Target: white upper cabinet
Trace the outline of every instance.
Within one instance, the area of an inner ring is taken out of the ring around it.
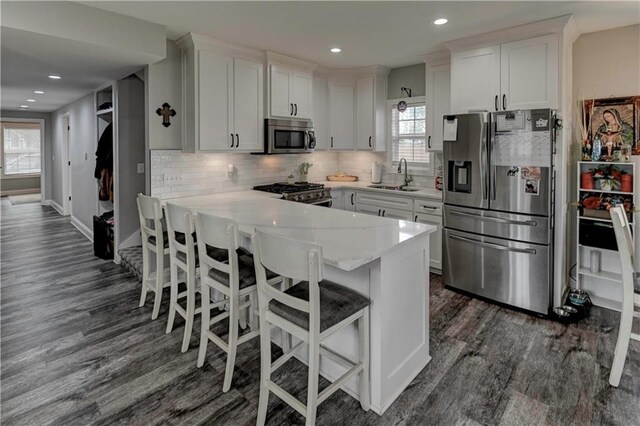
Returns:
[[[374,117],[375,113],[374,94],[375,89],[373,76],[358,78],[356,84],[356,150],[372,150],[375,142],[375,136]]]
[[[197,52],[199,58],[198,62],[199,90],[197,114],[199,125],[199,150],[206,151],[214,151],[230,149],[235,144],[233,116],[233,88],[234,68],[233,57],[221,55],[205,51]]]
[[[510,110],[519,109],[558,108],[558,39],[556,35],[549,35],[510,43],[502,44],[501,49],[501,87],[502,91],[501,108]]]
[[[329,142],[328,105],[327,101],[328,95],[328,83],[326,79],[314,77],[313,82],[313,122],[316,140],[316,150],[325,150],[329,149]]]
[[[443,116],[450,113],[450,90],[451,84],[450,65],[445,65],[426,67],[426,85],[427,127],[426,131],[428,151],[442,151],[443,147]]]
[[[280,117],[312,119],[313,85],[313,78],[312,74],[272,64],[270,67],[270,115],[273,117]]]
[[[498,99],[500,91],[500,46],[492,46],[460,52],[454,52],[451,56],[451,108],[453,113],[464,113],[475,110],[498,111]]]
[[[263,98],[262,94],[263,86],[263,64],[235,58],[234,61],[234,82],[233,86],[234,90],[234,124],[236,140],[235,145],[235,150],[248,151],[258,151],[263,149],[264,132],[263,129]]]
[[[189,34],[178,41],[182,51],[183,74],[182,78],[183,96],[183,151],[191,153],[200,152],[254,152],[263,150],[264,133],[263,94],[264,89],[263,72],[264,65],[257,58],[261,56],[257,51],[255,55],[256,60],[241,54],[236,56],[233,51],[229,52],[217,45],[210,39]]]
[[[355,134],[354,127],[354,90],[353,86],[336,86],[330,85],[329,90],[329,148],[335,150],[354,150],[354,138]]]
[[[558,83],[559,69],[558,36],[553,34],[545,36],[463,51],[452,52],[451,89],[451,108],[453,113],[464,113],[473,110],[482,110],[491,111],[538,108],[558,108]]]

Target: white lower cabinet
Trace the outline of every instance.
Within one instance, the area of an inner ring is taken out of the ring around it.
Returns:
[[[345,190],[343,194],[343,209],[349,211],[356,211],[356,193],[355,191]]]
[[[430,268],[439,272],[442,270],[442,216],[438,215],[421,213],[416,213],[414,217],[414,222],[432,225],[437,227],[436,231],[430,235]]]
[[[332,189],[331,193],[332,201],[331,207],[335,209],[343,209],[343,205],[344,205],[343,201],[344,197],[344,191],[342,190],[338,190]]]

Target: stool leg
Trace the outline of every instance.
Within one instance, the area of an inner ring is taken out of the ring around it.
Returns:
[[[360,374],[360,403],[363,410],[369,411],[370,407],[370,353],[369,330],[369,307],[365,307],[363,315],[359,320],[358,328],[359,330],[359,343],[361,358],[363,365],[363,369]]]
[[[210,291],[208,285],[205,284],[205,280],[201,278],[201,331],[199,352],[198,356],[197,365],[198,369],[203,366],[205,359],[207,348],[209,338],[208,338],[210,315]]]
[[[139,303],[139,307],[143,307],[145,303],[146,299],[147,291],[147,283],[149,279],[149,259],[148,250],[144,242],[142,247],[143,255],[143,269],[142,286],[140,299]]]
[[[243,330],[246,329],[247,325],[247,313],[248,313],[247,309],[243,309],[238,312],[239,325]]]
[[[173,327],[175,318],[178,291],[177,268],[173,263],[170,268],[171,272],[170,300],[168,319],[166,333],[170,333]]]
[[[187,275],[187,304],[186,313],[187,315],[182,345],[181,352],[185,353],[188,349],[192,331],[195,313],[195,278],[192,274],[188,272]]]
[[[271,340],[269,323],[265,320],[266,304],[262,303],[260,295],[258,297],[258,302],[260,305],[260,314],[259,318],[260,328],[260,347],[261,367],[260,390],[258,412],[256,425],[261,426],[265,424],[269,398],[269,390],[267,385],[270,380],[271,370]]]
[[[256,330],[256,328],[258,325],[257,320],[257,316],[255,310],[257,309],[256,302],[257,298],[255,292],[253,292],[249,294],[250,307],[249,305],[249,326],[251,330],[252,331]]]
[[[227,392],[231,386],[235,364],[237,344],[238,335],[239,315],[238,309],[239,301],[238,297],[232,295],[229,300],[229,330],[228,347],[226,369],[223,387],[223,392]]]
[[[306,425],[309,426],[315,425],[315,421],[317,409],[318,386],[319,378],[319,342],[313,337],[313,333],[310,332],[309,346],[308,383],[308,391],[306,409],[307,409],[306,418]]]
[[[627,354],[632,329],[633,315],[633,305],[631,305],[631,309],[627,309],[623,308],[621,315],[621,319],[617,342],[615,350],[613,363],[609,378],[609,382],[612,386],[617,387],[621,379],[622,374]]]
[[[164,255],[162,250],[158,249],[156,256],[156,271],[155,294],[154,303],[151,320],[156,320],[158,316],[162,298],[164,282]]]
[[[285,355],[290,352],[292,346],[292,342],[291,335],[283,329],[281,329],[281,347]],[[292,280],[289,278],[284,278],[281,284],[281,290],[284,291],[288,289],[292,286]]]

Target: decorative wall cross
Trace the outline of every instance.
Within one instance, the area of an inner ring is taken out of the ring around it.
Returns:
[[[163,126],[168,127],[171,125],[170,121],[170,117],[174,117],[176,115],[176,111],[172,109],[170,105],[169,104],[165,102],[162,106],[162,108],[158,108],[156,111],[157,115],[162,116],[162,122]]]

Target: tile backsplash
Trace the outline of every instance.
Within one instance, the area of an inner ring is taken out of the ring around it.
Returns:
[[[151,150],[151,195],[164,199],[213,193],[247,190],[256,185],[286,180],[288,175],[293,173],[298,180],[297,168],[300,163],[305,162],[314,163],[309,172],[309,181],[316,182],[326,181],[326,176],[341,171],[358,176],[360,181],[369,182],[371,178],[371,165],[373,161],[385,162],[386,153],[358,152],[315,152],[311,154],[298,154],[263,156],[247,154],[226,153],[192,154],[183,153],[179,150]],[[403,177],[394,170],[390,170],[385,166],[383,170],[383,183],[392,184],[402,184]],[[434,188],[432,176],[415,176],[411,185],[423,188]],[[234,171],[230,176],[227,170],[229,164],[234,164]],[[436,166],[441,163],[436,155]]]

